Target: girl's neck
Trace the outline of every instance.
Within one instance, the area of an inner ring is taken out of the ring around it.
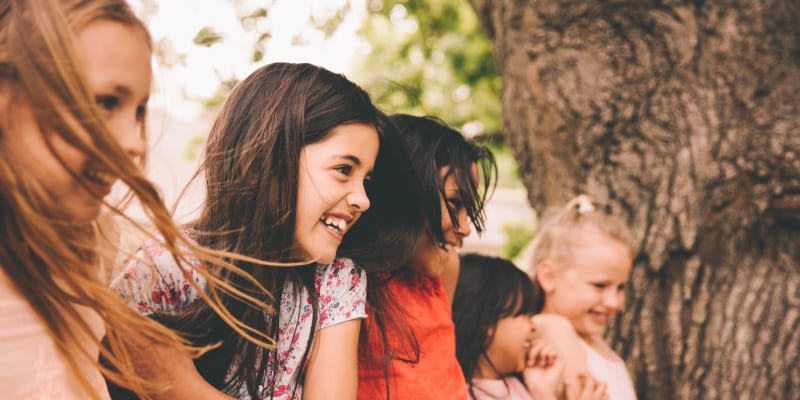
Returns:
[[[473,374],[472,378],[475,379],[501,379],[501,378],[495,369],[491,367],[487,359],[482,355],[479,359]]]
[[[590,347],[601,355],[608,358],[615,358],[616,354],[613,350],[603,338],[602,336],[595,336],[583,335],[579,334],[580,339],[582,340]]]

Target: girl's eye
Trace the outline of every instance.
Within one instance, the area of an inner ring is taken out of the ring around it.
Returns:
[[[602,283],[593,283],[593,286],[598,289],[604,289],[606,286],[606,284]]]
[[[349,176],[351,175],[353,167],[349,165],[343,165],[335,167],[335,170],[342,174],[342,175]]]
[[[626,285],[624,284],[618,286],[618,291],[622,292],[625,291],[626,287]]]
[[[138,106],[136,110],[136,120],[141,122],[145,119],[147,107],[145,106]]]
[[[118,106],[119,102],[119,98],[115,96],[111,95],[101,95],[95,97],[96,104],[102,108],[107,111],[112,111]]]
[[[460,199],[455,198],[451,198],[446,200],[451,209],[455,210],[459,210],[461,208],[462,204],[460,200]]]

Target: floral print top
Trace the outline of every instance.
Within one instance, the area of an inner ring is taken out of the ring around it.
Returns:
[[[111,286],[116,293],[141,313],[146,315],[157,312],[174,312],[182,309],[199,299],[198,293],[184,276],[170,253],[153,239],[147,241],[122,271],[115,271]],[[260,399],[302,399],[302,378],[297,374],[311,334],[313,315],[311,296],[304,287],[296,291],[293,283],[287,281],[281,295],[278,336],[277,361],[270,352],[267,362],[267,378],[277,368],[274,387],[268,388],[268,382],[263,382],[258,390]],[[317,329],[323,329],[349,320],[365,318],[366,276],[364,271],[347,258],[338,258],[330,265],[317,265],[315,275],[316,296],[319,300],[319,312]],[[190,257],[189,276],[202,288],[208,287],[205,279],[194,270],[203,267],[199,260]],[[240,399],[252,399],[244,386],[234,395]],[[190,230],[187,235],[190,239],[195,240]]]

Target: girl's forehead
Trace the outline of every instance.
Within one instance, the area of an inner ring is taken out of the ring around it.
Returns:
[[[458,189],[458,182],[462,179],[458,179],[464,175],[464,170],[457,166],[445,165],[439,169],[440,176],[445,180],[445,187],[447,188],[448,184],[452,184],[454,189]],[[477,183],[479,180],[479,175],[477,163],[473,162],[470,166],[470,172],[472,175],[472,179]]]

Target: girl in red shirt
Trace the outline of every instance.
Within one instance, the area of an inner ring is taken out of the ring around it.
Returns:
[[[406,260],[403,267],[391,274],[372,274],[368,286],[368,316],[362,328],[359,346],[359,399],[467,399],[466,383],[455,353],[455,335],[450,303],[458,274],[458,249],[474,227],[479,232],[484,229],[484,208],[486,197],[496,180],[496,162],[488,148],[467,140],[458,132],[433,118],[398,114],[391,117],[405,139],[420,180],[428,229],[410,260]]]

